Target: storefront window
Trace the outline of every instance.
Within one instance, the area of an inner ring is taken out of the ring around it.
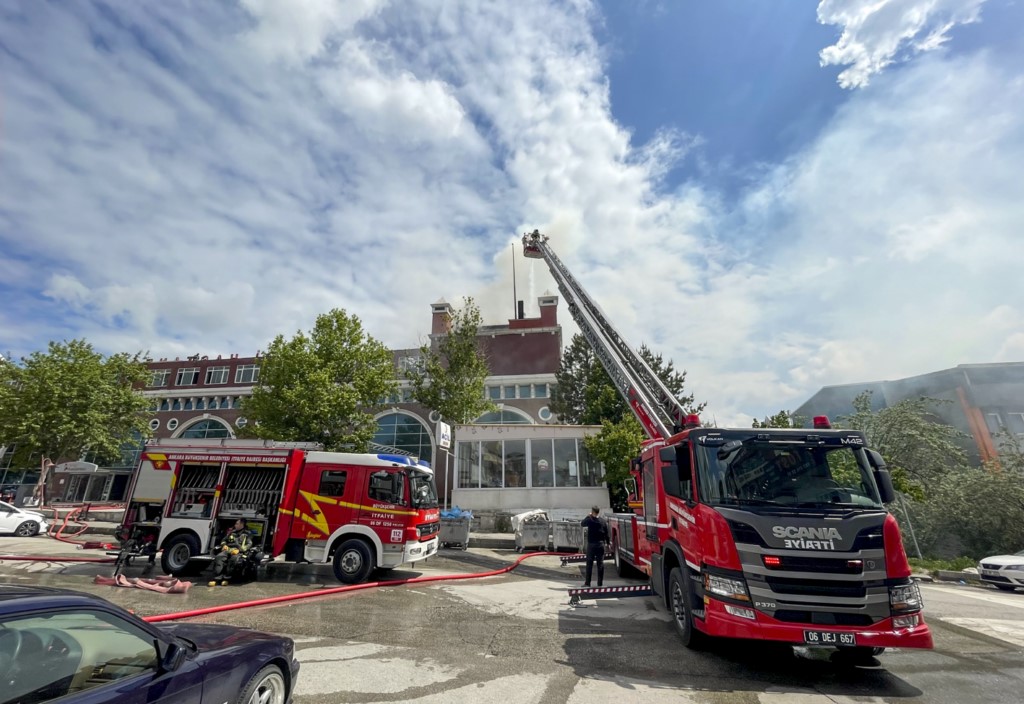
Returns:
[[[594,487],[601,486],[602,482],[603,472],[600,462],[593,458],[587,449],[582,439],[577,441],[578,445],[578,452],[580,464],[580,487]]]
[[[531,440],[531,486],[536,487],[553,487],[553,463],[552,440]]]
[[[458,476],[457,485],[461,488],[478,488],[480,479],[479,442],[458,442]]]
[[[578,487],[578,466],[576,454],[576,439],[554,439],[554,456],[555,486],[562,487]]]
[[[505,487],[513,488],[526,486],[526,440],[505,440],[504,445],[505,469]]]
[[[502,470],[503,464],[502,445],[502,441],[487,441],[481,443],[481,455],[482,479],[481,486],[484,488],[501,488],[503,484],[502,479]]]

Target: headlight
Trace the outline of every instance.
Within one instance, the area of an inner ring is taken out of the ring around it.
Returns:
[[[705,573],[705,588],[706,592],[719,596],[745,601],[750,601],[745,582],[743,580],[715,575],[709,573]]]
[[[923,602],[919,588],[916,583],[892,586],[889,589],[891,611],[894,613],[903,613],[919,611],[923,608]]]
[[[1004,569],[1008,571],[1024,571],[1024,564],[1019,564],[1015,565],[1006,566]]]

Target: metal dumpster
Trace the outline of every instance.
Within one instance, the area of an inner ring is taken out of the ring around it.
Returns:
[[[464,550],[468,548],[470,536],[470,530],[471,518],[467,517],[455,518],[450,518],[442,517],[440,522],[439,541],[443,547],[459,547]]]
[[[538,548],[545,551],[548,547],[550,534],[550,521],[543,519],[538,520],[525,520],[520,523],[515,533],[515,547],[517,551],[524,552],[528,547]]]
[[[577,521],[558,521],[552,523],[552,546],[554,550],[569,549],[579,552],[583,552],[583,546],[584,532],[581,523]]]

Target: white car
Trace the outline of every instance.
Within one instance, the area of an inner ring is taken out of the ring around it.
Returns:
[[[5,502],[0,501],[0,534],[14,534],[20,537],[31,537],[47,530],[48,524],[46,518],[41,514],[35,512],[23,510]]]
[[[1024,550],[1012,555],[1001,555],[983,558],[978,565],[978,570],[981,580],[993,585],[1002,590],[1011,591],[1018,587],[1024,587]]]

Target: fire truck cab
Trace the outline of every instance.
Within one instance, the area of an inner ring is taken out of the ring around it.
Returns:
[[[345,583],[364,582],[375,568],[388,569],[423,559],[437,552],[440,520],[433,470],[424,462],[401,455],[321,452],[315,444],[226,439],[222,440],[161,440],[147,444],[135,473],[120,533],[123,539],[150,546],[151,552],[162,551],[161,566],[168,575],[182,573],[191,563],[212,560],[218,543],[229,527],[241,518],[252,535],[259,559],[268,560],[281,556],[291,562],[332,563],[336,578]]]

